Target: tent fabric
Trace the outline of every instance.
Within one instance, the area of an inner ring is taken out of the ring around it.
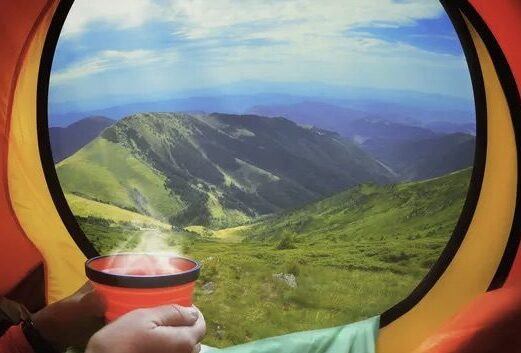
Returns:
[[[519,335],[519,327],[521,327],[521,285],[509,286],[483,294],[474,300],[437,332],[427,339],[414,353],[477,353],[500,352],[517,352],[521,346],[521,335]]]
[[[516,82],[517,89],[517,93],[521,95],[521,46],[519,46],[519,38],[521,35],[521,29],[519,26],[521,15],[521,2],[516,0],[505,0],[497,2],[493,2],[484,0],[471,0],[472,5],[481,15],[484,21],[493,33],[507,60]],[[521,281],[521,246],[518,246],[517,254],[507,279],[507,284]]]
[[[273,353],[277,352],[292,353],[375,353],[375,343],[378,332],[379,324],[379,317],[375,317],[349,325],[326,329],[300,332],[261,340],[245,344],[222,349],[213,349],[207,351],[210,353]]]
[[[444,272],[413,308],[378,332],[379,318],[374,318],[347,326],[293,334],[259,341],[217,351],[222,353],[313,352],[331,352],[362,353],[375,351],[375,339],[380,353],[412,352],[471,301],[488,290],[510,242],[517,202],[518,162],[515,127],[512,121],[512,112],[497,67],[486,43],[466,11],[460,12],[458,6],[469,2],[446,0],[447,6],[456,12],[469,33],[469,38],[479,62],[480,72],[471,72],[483,78],[475,82],[487,104],[483,113],[486,117],[486,161],[479,198],[466,234],[455,256],[450,261]],[[37,126],[38,77],[41,71],[40,62],[53,17],[60,0],[18,0],[0,2],[0,52],[0,174],[0,264],[1,268],[0,293],[6,293],[44,262],[45,271],[47,302],[53,302],[70,294],[84,281],[83,264],[85,257],[68,232],[57,210],[47,184],[39,150]],[[519,23],[521,12],[518,0],[506,0],[499,6],[483,0],[468,0],[480,11],[492,30],[498,34],[498,41],[511,66],[517,82],[521,82],[521,55],[514,39],[518,33],[512,31]],[[484,311],[483,322],[492,323],[505,312],[483,304],[492,311]],[[510,282],[521,277],[521,251],[511,271]],[[517,305],[506,293],[501,302],[505,307]],[[492,341],[499,336],[491,336]]]
[[[38,76],[44,43],[57,3],[55,1],[43,18],[28,49],[26,60],[18,78],[13,104],[9,144],[8,173],[10,198],[18,219],[26,234],[40,251],[45,259],[46,267],[47,301],[51,303],[71,294],[81,286],[86,280],[84,272],[84,263],[86,258],[70,236],[55,206],[46,182],[40,157],[37,134],[37,121],[36,117]]]
[[[19,224],[12,208],[8,190],[7,161],[11,107],[17,75],[25,58],[28,40],[32,37],[34,25],[39,15],[46,5],[45,1],[1,1],[0,6],[0,36],[2,40],[0,44],[1,51],[0,60],[0,248],[2,252],[0,259],[0,294],[6,294],[42,263],[43,259],[39,252],[27,238]]]
[[[486,292],[495,274],[507,244],[512,226],[516,201],[517,175],[517,156],[515,136],[510,113],[504,92],[491,57],[483,40],[469,21],[464,19],[468,28],[480,62],[484,83],[484,91],[487,102],[494,102],[486,106],[487,124],[487,143],[486,162],[481,191],[472,221],[462,244],[446,270],[426,296],[411,310],[394,322],[382,329],[379,337],[378,351],[383,353],[410,352],[446,321],[456,314],[464,305],[480,294]]]

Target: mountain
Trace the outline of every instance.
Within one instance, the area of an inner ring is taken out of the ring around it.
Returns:
[[[426,106],[418,106],[409,101],[391,103],[376,99],[370,100],[314,99],[302,97],[300,102],[285,102],[281,104],[260,104],[250,107],[248,113],[272,117],[285,117],[300,124],[311,125],[337,132],[344,136],[351,136],[353,129],[358,126],[352,124],[357,121],[361,122],[397,124],[404,128],[415,127],[432,132],[451,133],[458,132],[473,133],[475,129],[474,114],[468,110],[442,110],[441,106],[438,110],[426,102]]]
[[[436,136],[434,132],[428,129],[416,126],[413,126],[381,119],[369,118],[353,120],[346,123],[343,130],[342,135],[354,140],[359,144],[364,145],[369,142],[385,141],[390,143],[392,142],[396,143],[421,139],[430,138]]]
[[[472,169],[469,168],[440,177],[420,182],[414,182],[382,186],[372,185],[360,185],[298,209],[280,213],[237,231],[244,237],[251,240],[280,241],[285,238],[295,246],[300,242],[312,241],[318,244],[331,242],[380,240],[380,242],[397,241],[435,238],[441,236],[445,239],[452,232],[462,208],[467,192]],[[369,257],[366,261],[373,260]]]
[[[448,121],[436,121],[425,124],[425,127],[435,132],[442,133],[455,133],[460,132],[469,134],[476,135],[476,122],[462,123],[456,123]]]
[[[358,144],[361,148],[370,153],[378,160],[385,164],[399,180],[416,180],[438,176],[467,167],[472,165],[475,139],[472,135],[475,131],[475,123],[463,123],[440,121],[435,121],[424,123],[411,119],[408,123],[384,119],[377,116],[367,115],[361,118],[364,114],[360,111],[343,108],[339,106],[308,101],[289,105],[255,106],[251,111],[271,116],[283,116],[297,123],[317,127],[334,131]]]
[[[367,112],[360,111],[318,101],[303,101],[292,104],[270,105],[256,105],[249,109],[247,113],[264,116],[273,117],[284,117],[299,124],[315,126],[324,129],[334,131],[344,136],[349,129],[348,125],[352,121],[366,116]]]
[[[256,108],[311,102],[335,106],[339,108],[365,113],[363,117],[370,115],[402,123],[410,123],[413,119],[417,125],[434,121],[449,121],[455,123],[466,123],[475,120],[472,92],[461,92],[462,97],[457,97],[413,91],[339,85],[316,82],[279,82],[257,81],[241,81],[217,86],[189,90],[185,89],[173,90],[166,95],[112,95],[104,93],[94,97],[83,97],[79,100],[56,102],[56,98],[69,96],[68,92],[54,91],[50,98],[49,115],[53,126],[63,126],[89,115],[103,115],[117,120],[136,112],[223,112],[237,114],[250,114],[266,115]]]
[[[244,80],[210,87],[203,87],[195,89],[178,88],[170,90],[167,94],[111,95],[106,92],[102,94],[90,97],[81,96],[79,100],[65,101],[55,101],[70,96],[68,92],[61,92],[62,88],[56,88],[50,98],[49,113],[53,126],[62,126],[84,116],[98,114],[118,119],[136,112],[155,111],[194,111],[238,113],[244,114],[255,105],[270,105],[291,104],[307,101],[322,102],[378,115],[384,113],[383,117],[389,120],[414,118],[423,121],[443,120],[455,122],[474,121],[474,107],[471,90],[462,93],[460,97],[406,90],[386,89],[371,87],[361,87],[333,84],[315,81],[294,82]],[[118,114],[115,116],[109,115],[110,111]],[[291,99],[281,100],[279,97],[287,97]],[[132,105],[140,107],[132,110]]]
[[[376,102],[372,107],[366,107],[359,109],[346,108],[342,106],[315,101],[305,101],[292,104],[272,105],[258,105],[251,108],[249,113],[272,117],[284,117],[299,124],[315,126],[324,129],[334,131],[345,137],[353,139],[359,143],[369,140],[402,141],[426,138],[446,133],[462,132],[471,133],[475,130],[475,123],[459,123],[439,121],[424,122],[404,114],[395,116],[383,106],[380,111],[375,108],[379,106]]]
[[[54,162],[59,162],[73,154],[95,138],[106,128],[112,125],[116,121],[102,116],[91,116],[78,121],[65,127],[49,127],[49,133],[51,146]]]
[[[453,171],[468,167],[472,165],[474,160],[475,142],[475,137],[471,135],[462,133],[455,133],[446,135],[414,140],[398,143],[394,141],[388,141],[380,140],[376,142],[367,141],[363,147],[388,166],[405,180],[419,180],[443,175]]]
[[[62,186],[66,192],[97,201],[109,202],[119,207],[167,220],[176,225],[208,225],[215,228],[244,222],[254,217],[304,205],[312,201],[361,183],[386,183],[392,180],[390,173],[368,154],[353,143],[342,138],[338,134],[320,129],[303,127],[283,118],[270,119],[253,115],[157,113],[143,113],[124,118],[106,130],[96,139],[72,156],[57,165],[57,170]]]
[[[103,115],[118,120],[122,118],[133,114],[136,112],[170,112],[201,113],[224,112],[238,114],[248,111],[252,105],[263,104],[269,105],[287,103],[295,103],[302,100],[302,98],[286,94],[270,93],[265,94],[240,94],[218,95],[200,95],[156,101],[135,102],[86,111],[87,112],[75,111],[63,113],[55,113],[51,114],[51,119],[55,125],[70,123],[87,114],[92,115]]]

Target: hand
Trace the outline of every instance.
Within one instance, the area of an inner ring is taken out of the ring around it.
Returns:
[[[203,315],[194,307],[187,308],[175,305],[167,305],[148,309],[139,309],[122,316],[108,325],[93,336],[89,342],[85,353],[198,353],[201,348],[200,341],[205,333],[206,327]]]
[[[36,328],[42,336],[44,338],[58,349],[63,350],[70,346],[84,347],[92,335],[104,325],[104,317],[105,307],[102,299],[95,291],[90,283],[87,283],[72,295],[58,302],[49,305],[33,315],[32,319]]]

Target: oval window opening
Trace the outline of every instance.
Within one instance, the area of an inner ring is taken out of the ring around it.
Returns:
[[[65,22],[54,58],[49,91],[49,126],[53,156],[63,192],[82,230],[100,253],[170,251],[202,262],[194,300],[207,318],[208,331],[204,344],[221,347],[290,332],[341,325],[377,315],[404,299],[418,285],[438,259],[453,231],[465,202],[474,158],[476,123],[470,77],[459,40],[446,13],[439,3],[383,1],[379,6],[352,1],[204,2],[133,0],[105,2],[76,0]]]

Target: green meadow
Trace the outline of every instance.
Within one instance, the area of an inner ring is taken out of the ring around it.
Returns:
[[[303,207],[266,217],[242,226],[220,230],[194,226],[175,231],[164,227],[140,226],[114,218],[104,219],[92,211],[77,219],[88,237],[102,253],[133,249],[145,242],[161,244],[201,262],[202,270],[196,289],[195,304],[201,308],[207,321],[208,331],[204,344],[221,347],[289,332],[341,325],[379,314],[406,297],[425,275],[439,256],[454,228],[465,200],[471,168],[445,176],[425,181],[381,186],[366,184],[355,187]]]

